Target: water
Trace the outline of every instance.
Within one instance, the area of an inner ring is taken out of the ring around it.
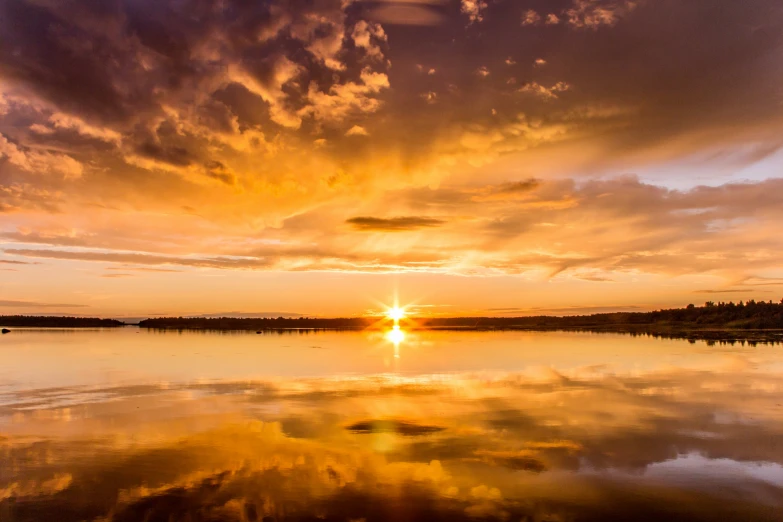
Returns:
[[[515,521],[692,520],[783,520],[783,345],[724,345],[609,334],[550,332],[406,332],[396,347],[387,332],[249,333],[162,332],[126,328],[114,330],[16,330],[0,338],[0,521],[327,521],[492,520]]]

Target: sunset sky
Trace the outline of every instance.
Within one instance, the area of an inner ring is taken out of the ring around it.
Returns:
[[[366,314],[397,296],[416,313],[447,315],[525,315],[649,309],[713,301],[783,298],[783,4],[778,0],[397,0],[259,0],[9,0],[0,2],[0,313],[130,316],[211,314],[233,312],[334,316]]]

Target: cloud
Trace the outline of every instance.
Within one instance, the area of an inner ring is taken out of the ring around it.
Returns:
[[[207,170],[207,175],[228,185],[235,185],[237,182],[237,175],[233,172],[221,162],[215,160],[210,162],[205,166]]]
[[[462,13],[468,17],[470,23],[482,22],[484,18],[484,12],[487,7],[487,3],[483,0],[461,0],[460,8]]]
[[[356,125],[352,127],[347,131],[346,132],[346,136],[369,136],[369,134],[367,130],[360,126]]]
[[[521,181],[510,182],[494,187],[494,192],[499,193],[508,193],[527,192],[536,188],[540,185],[540,181],[536,179],[529,179]]]
[[[394,232],[409,231],[424,228],[438,227],[444,224],[444,221],[434,218],[419,216],[401,216],[390,218],[362,217],[352,217],[345,222],[351,225],[356,229],[363,231],[377,231]]]
[[[548,13],[545,19],[545,24],[548,25],[556,25],[560,23],[561,21],[559,17],[556,14],[552,13]]]
[[[373,113],[380,109],[381,103],[373,95],[389,87],[389,81],[387,75],[383,73],[378,73],[365,69],[360,76],[360,81],[336,85],[332,87],[326,92],[320,91],[315,84],[311,83],[307,95],[310,104],[300,110],[300,115],[309,115],[318,121],[333,121],[340,122],[353,113]]]
[[[541,21],[541,17],[535,10],[529,9],[523,13],[521,25],[525,26],[536,25]]]
[[[546,87],[534,81],[526,84],[518,90],[519,92],[526,93],[530,93],[546,100],[555,99],[559,97],[559,93],[565,92],[571,89],[571,86],[565,82],[557,82],[549,87]]]
[[[359,206],[326,205],[283,221],[278,227],[268,229],[263,242],[250,242],[244,236],[228,237],[203,229],[206,241],[196,244],[187,233],[174,241],[149,230],[147,234],[119,238],[97,228],[91,233],[53,228],[47,232],[8,232],[3,235],[7,242],[28,243],[66,248],[16,248],[6,244],[5,253],[27,257],[166,266],[265,270],[422,271],[461,274],[529,274],[533,277],[625,284],[631,273],[661,276],[711,274],[733,283],[774,268],[782,243],[769,236],[780,216],[780,180],[675,190],[640,181],[632,176],[597,180],[549,180],[531,178],[476,185],[446,185],[435,188],[389,188],[382,197],[364,201]],[[195,215],[179,223],[169,221],[166,231],[191,230],[204,221]],[[350,234],[342,224],[360,232],[397,232],[416,231],[416,234],[395,234],[382,243],[375,236]],[[503,140],[489,143],[500,151],[509,145]],[[182,255],[176,252],[199,252],[214,252],[207,255]],[[736,248],[727,251],[724,244],[729,239]],[[211,241],[220,236],[220,249]]]
[[[268,260],[255,258],[240,258],[218,257],[196,258],[164,256],[140,253],[103,252],[85,251],[56,250],[38,249],[14,249],[10,248],[3,251],[8,254],[37,258],[90,261],[113,263],[128,263],[154,265],[173,265],[204,268],[216,268],[255,269],[268,267],[270,264]]]
[[[83,170],[83,165],[66,154],[60,154],[26,148],[10,142],[0,133],[0,163],[7,163],[29,173],[41,175],[47,175],[56,174],[61,175],[66,179],[76,179],[82,176]]]
[[[0,264],[7,264],[22,265],[26,265],[35,264],[37,263],[33,263],[24,261],[14,260],[0,259]]]
[[[595,30],[602,26],[614,26],[618,21],[632,12],[639,4],[642,0],[574,0],[573,6],[565,11],[567,22],[570,26],[577,28],[586,28]]]
[[[107,267],[107,270],[136,271],[139,272],[166,273],[177,273],[182,271],[174,269],[155,268],[132,266],[122,266],[120,267]]]
[[[49,136],[59,132],[73,132],[83,137],[103,142],[119,145],[121,141],[121,134],[109,128],[102,128],[91,125],[77,116],[60,113],[54,113],[50,115],[46,124],[33,124],[30,128],[33,132]]]
[[[445,430],[445,428],[439,426],[425,425],[402,420],[388,419],[374,419],[360,421],[346,426],[346,430],[354,433],[363,434],[386,433],[393,433],[405,436],[417,436],[430,434]]]
[[[57,213],[61,211],[62,195],[57,191],[40,188],[27,183],[14,183],[9,185],[0,185],[0,213],[7,213],[29,211],[37,211],[49,213]]]
[[[420,96],[429,104],[433,104],[437,103],[438,96],[436,92],[430,91],[426,93],[424,93]]]
[[[88,305],[78,304],[48,303],[43,302],[16,300],[0,300],[0,307],[11,308],[70,308],[85,307]]]
[[[541,25],[541,23],[548,26],[558,25],[562,22],[575,29],[589,29],[596,30],[602,26],[612,27],[638,7],[645,0],[573,0],[571,4],[556,12],[550,12],[543,16],[533,9],[526,10],[522,16],[522,26],[528,26]]]
[[[369,23],[363,20],[359,20],[355,25],[352,33],[352,37],[356,46],[364,49],[368,55],[374,58],[380,59],[384,59],[384,53],[379,45],[388,41],[387,36],[380,24],[374,23]]]

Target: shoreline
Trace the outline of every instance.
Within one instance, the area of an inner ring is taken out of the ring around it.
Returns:
[[[478,326],[409,325],[402,328],[410,332],[440,331],[449,332],[561,332],[647,336],[664,339],[686,340],[728,343],[764,343],[783,344],[783,328],[752,329],[721,327],[705,327],[626,325],[570,327],[564,326]],[[388,328],[375,326],[365,327],[268,327],[259,329],[246,327],[223,328],[196,326],[148,326],[136,324],[127,324],[108,326],[62,326],[40,325],[13,326],[0,323],[3,335],[18,332],[42,330],[49,331],[59,331],[113,330],[132,327],[142,330],[165,332],[169,331],[214,333],[277,334],[302,334],[322,332],[349,332],[384,331]]]

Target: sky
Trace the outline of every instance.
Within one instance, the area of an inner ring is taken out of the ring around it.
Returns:
[[[0,3],[0,313],[132,316],[256,313],[338,316],[374,313],[396,297],[414,313],[441,315],[523,315],[647,309],[724,300],[783,298],[783,7],[778,0],[690,2],[683,0],[300,0],[278,1],[214,0],[19,0]]]

